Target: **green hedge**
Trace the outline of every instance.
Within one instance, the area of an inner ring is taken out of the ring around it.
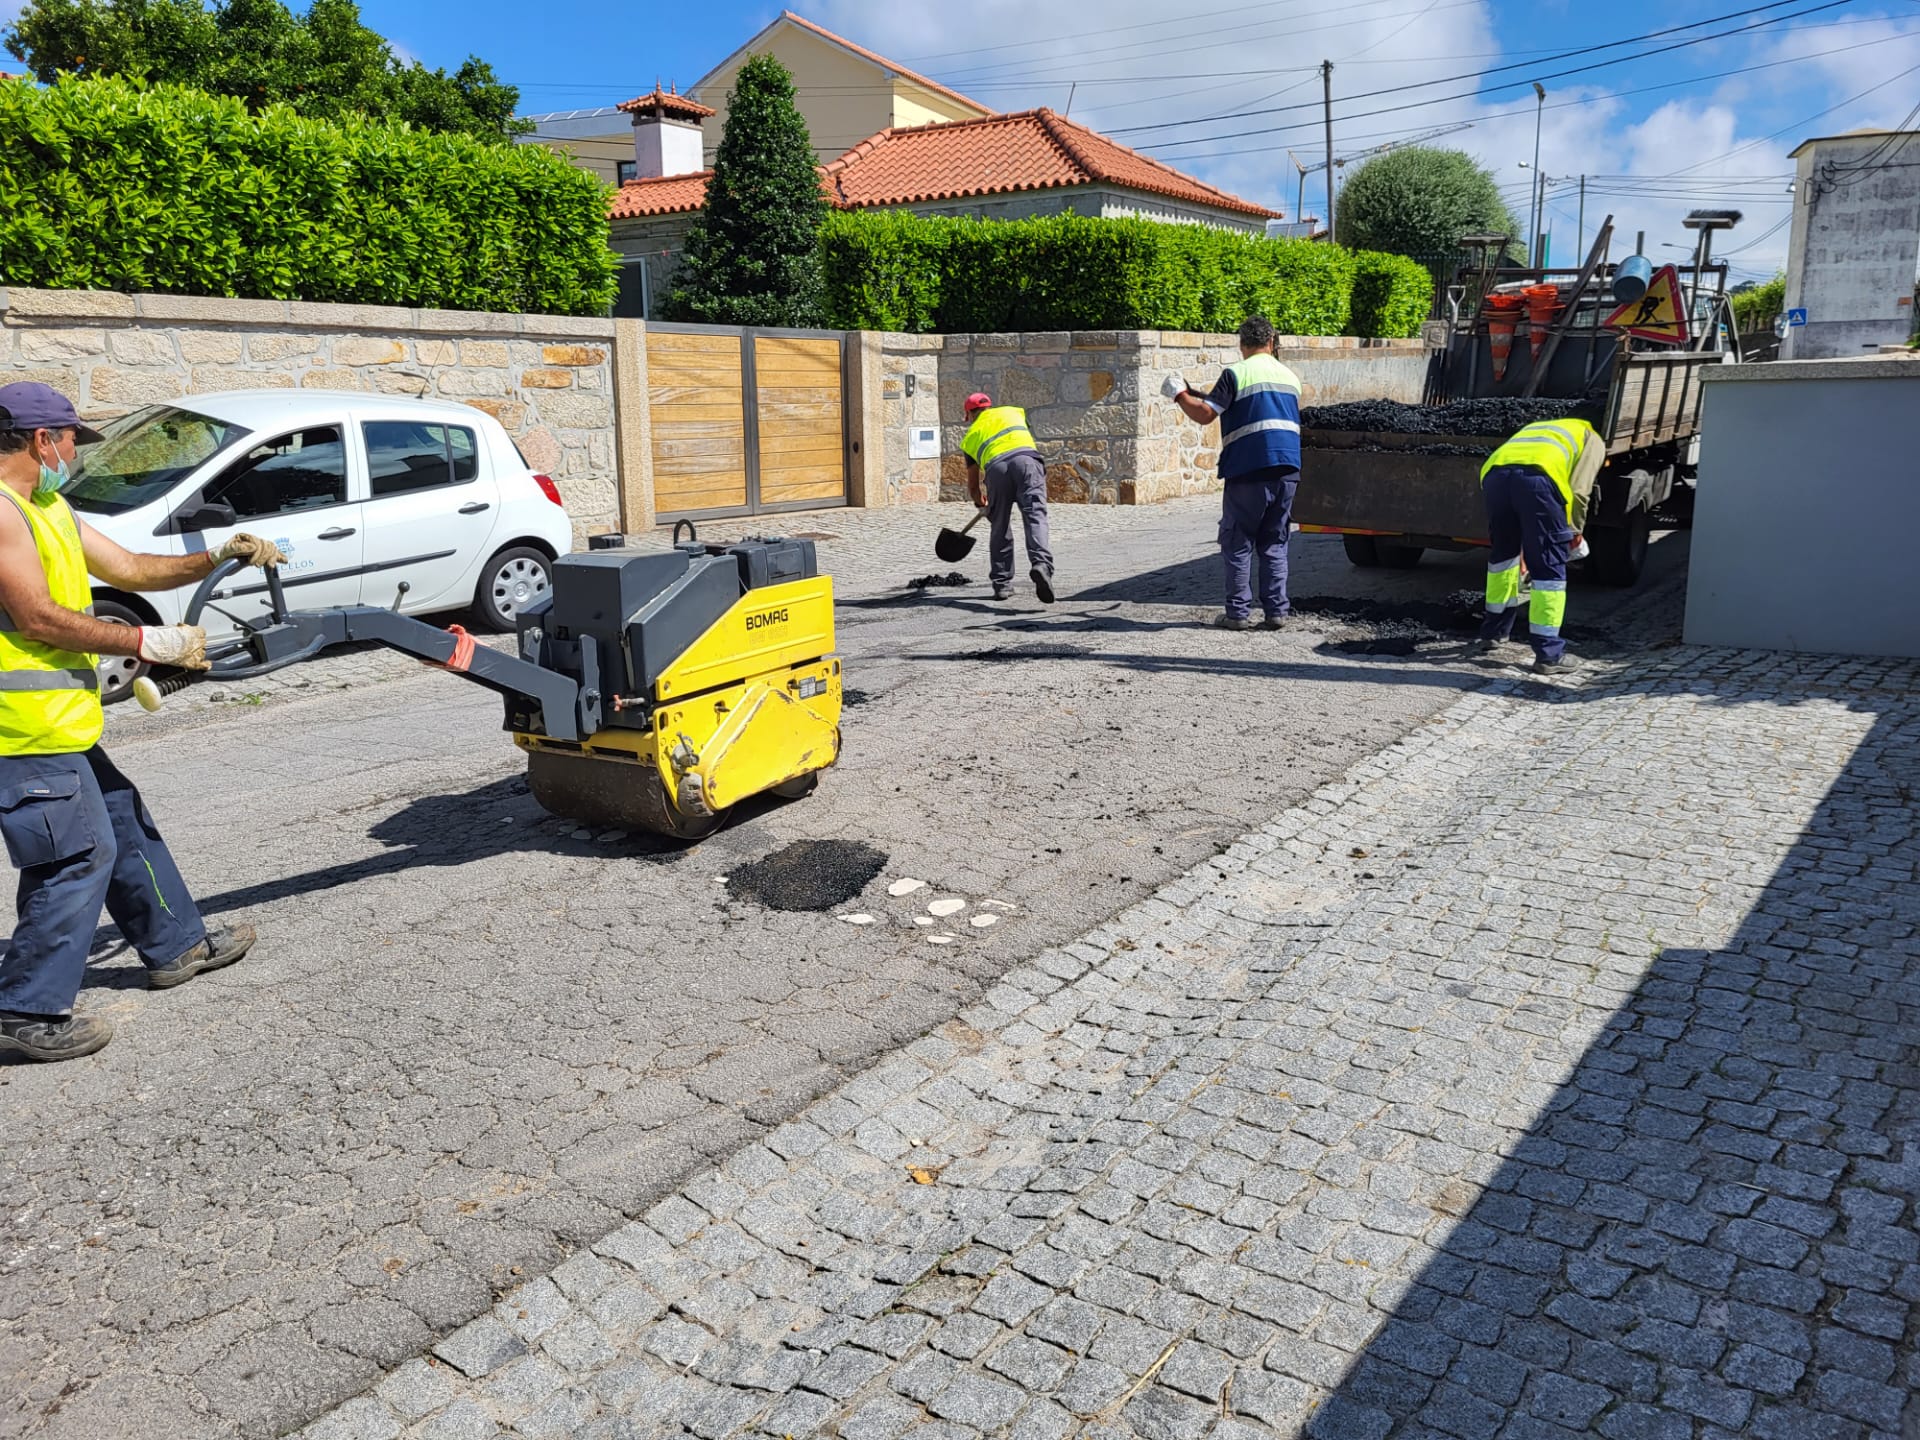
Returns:
[[[1431,298],[1431,280],[1417,264],[1375,255],[1365,317],[1353,314],[1360,257],[1334,245],[1268,238],[1194,225],[1064,216],[1004,222],[913,216],[899,212],[855,211],[832,215],[822,231],[827,323],[834,328],[966,333],[1029,330],[1154,329],[1231,333],[1249,313],[1264,313],[1283,335],[1416,334]],[[1425,290],[1414,307],[1415,271]],[[1374,327],[1399,326],[1350,330],[1350,317]]]
[[[1354,253],[1355,267],[1349,333],[1360,336],[1402,338],[1415,336],[1430,313],[1435,286],[1429,267],[1410,257],[1373,251],[1359,251]]]
[[[402,125],[311,120],[278,106],[252,116],[240,101],[177,87],[143,88],[124,79],[64,79],[49,88],[0,82],[0,284],[561,314],[605,314],[613,296],[617,261],[609,248],[605,186],[542,147],[490,145],[459,135],[429,135]]]
[[[1752,289],[1730,296],[1730,302],[1738,330],[1741,334],[1752,334],[1769,331],[1784,305],[1785,279],[1782,275]]]

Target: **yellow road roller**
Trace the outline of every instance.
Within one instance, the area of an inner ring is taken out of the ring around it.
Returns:
[[[832,579],[819,573],[813,541],[770,537],[721,546],[692,540],[666,550],[593,550],[554,561],[551,595],[519,615],[515,655],[481,645],[457,626],[445,630],[372,606],[290,611],[276,570],[266,572],[270,614],[237,637],[209,648],[208,680],[244,680],[312,658],[337,645],[372,641],[420,658],[503,695],[506,728],[527,754],[529,789],[548,812],[586,825],[645,830],[692,841],[715,831],[734,805],[758,794],[802,797],[839,755],[842,676],[835,640]],[[229,560],[205,580],[187,610],[191,624],[239,562]]]

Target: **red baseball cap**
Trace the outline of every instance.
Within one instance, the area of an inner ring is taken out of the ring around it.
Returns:
[[[963,413],[970,415],[976,411],[990,407],[993,403],[990,396],[982,392],[975,392],[966,398],[963,408]]]

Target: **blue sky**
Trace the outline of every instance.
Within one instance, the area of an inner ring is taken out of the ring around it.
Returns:
[[[1735,206],[1748,218],[1723,245],[1748,275],[1768,275],[1785,260],[1790,148],[1808,136],[1900,122],[1920,100],[1920,0],[1796,0],[1629,46],[1606,43],[1754,9],[1756,0],[1577,5],[1560,0],[1253,0],[1239,8],[1189,11],[1152,0],[968,0],[952,5],[903,4],[896,0],[817,0],[800,13],[1003,110],[1072,103],[1072,117],[1226,188],[1293,213],[1298,182],[1289,147],[1308,164],[1322,155],[1317,62],[1333,60],[1337,156],[1432,127],[1467,126],[1438,140],[1469,151],[1495,171],[1524,221],[1537,112],[1529,80],[1543,77],[1542,169],[1553,178],[1589,175],[1587,231],[1610,209],[1623,230],[1647,228],[1649,249],[1690,238],[1677,222],[1693,206]],[[650,0],[361,0],[365,18],[410,54],[449,67],[475,52],[521,88],[529,113],[612,103],[667,80],[687,86],[779,12],[777,5],[711,0],[692,6]],[[1578,184],[1553,184],[1545,212],[1558,261],[1574,250]],[[1323,176],[1307,177],[1307,211],[1323,214]],[[1645,57],[1641,52],[1738,29],[1743,32]],[[1347,97],[1419,84],[1372,100]],[[1499,66],[1514,67],[1477,80],[1460,77]]]
[[[1473,152],[1509,188],[1517,215],[1526,209],[1536,113],[1530,79],[1589,65],[1597,68],[1545,80],[1541,167],[1550,177],[1605,176],[1588,182],[1586,233],[1611,209],[1621,229],[1647,228],[1649,249],[1691,238],[1677,223],[1690,207],[1732,205],[1748,217],[1724,245],[1748,274],[1768,275],[1785,260],[1790,149],[1806,136],[1901,121],[1920,98],[1920,0],[1799,0],[1633,45],[1600,48],[1610,42],[1754,9],[1757,0],[1704,0],[1677,6],[1634,0],[1608,5],[1500,0],[1275,0],[1194,12],[1148,0],[969,0],[953,5],[900,4],[897,0],[820,0],[800,13],[1001,109],[1072,103],[1074,117],[1235,192],[1294,212],[1298,178],[1288,148],[1308,164],[1323,155],[1317,62],[1334,60],[1336,156],[1426,129],[1471,124],[1438,140]],[[517,0],[362,0],[370,21],[423,58],[450,65],[471,49],[522,86],[529,111],[607,103],[650,88],[656,76],[687,85],[779,12],[779,6],[715,0],[696,6],[548,0],[534,10]],[[1551,186],[1545,214],[1559,259],[1574,251],[1578,182]],[[1307,210],[1323,214],[1322,176],[1307,177]],[[1644,51],[1729,31],[1743,32],[1638,59]],[[1342,97],[1426,81],[1444,82],[1365,100]],[[1477,80],[1460,76],[1503,65],[1515,67]]]

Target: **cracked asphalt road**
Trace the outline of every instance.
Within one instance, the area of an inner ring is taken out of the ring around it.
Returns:
[[[136,959],[104,935],[82,1003],[115,1019],[118,1038],[94,1060],[53,1067],[0,1066],[0,1121],[8,1135],[0,1228],[0,1382],[21,1401],[0,1414],[0,1436],[277,1436],[341,1399],[633,1215],[875,1057],[951,1018],[1010,967],[1114,913],[1427,719],[1487,672],[1426,657],[1346,653],[1380,634],[1415,635],[1479,582],[1471,557],[1437,557],[1413,572],[1353,572],[1327,540],[1297,536],[1293,593],[1328,600],[1281,635],[1215,633],[1214,500],[1137,510],[1056,510],[1063,603],[991,605],[982,586],[908,593],[903,583],[932,569],[930,511],[805,516],[841,589],[840,640],[853,696],[844,759],[809,800],[757,807],[697,849],[580,833],[532,804],[491,694],[387,656],[330,661],[242,706],[205,704],[202,686],[157,721],[116,713],[107,744],[141,786],[208,913],[256,922],[263,942],[246,963],[173,992],[145,992]],[[802,838],[877,846],[889,864],[854,904],[877,923],[760,908],[716,881]],[[1636,596],[1581,590],[1571,608],[1595,645],[1644,643],[1676,630],[1685,538],[1664,539]],[[911,915],[934,892],[1005,905],[1003,922],[935,946]],[[1423,620],[1353,619],[1343,596],[1401,605]],[[895,901],[884,887],[899,875],[927,879],[935,889]],[[984,546],[962,567],[980,580]]]

